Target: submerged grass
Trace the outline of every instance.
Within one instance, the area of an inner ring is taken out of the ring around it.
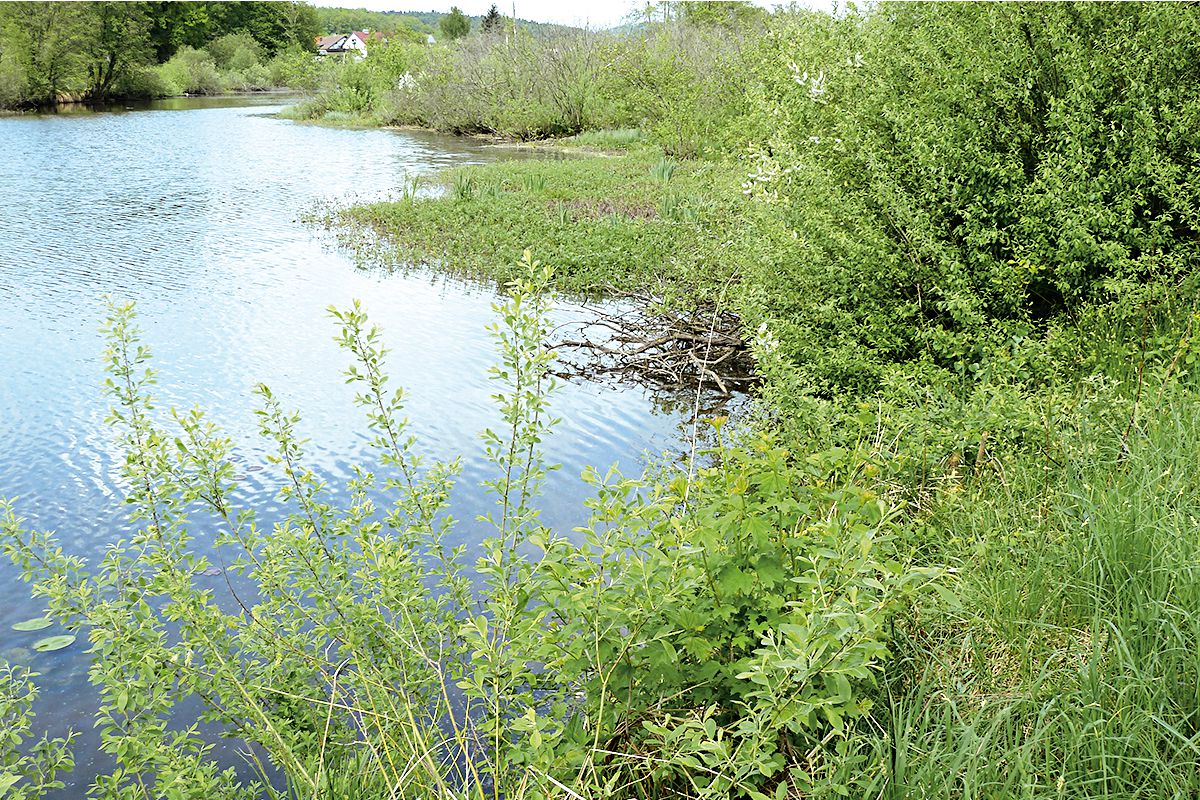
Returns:
[[[277,112],[276,116],[296,122],[322,126],[346,128],[378,128],[382,123],[377,117],[369,113],[334,110],[327,110],[319,113],[312,110],[306,101],[285,106]]]
[[[584,131],[576,135],[557,140],[556,144],[561,147],[600,151],[604,152],[615,151],[628,151],[644,144],[646,140],[644,132],[636,128],[620,128]]]

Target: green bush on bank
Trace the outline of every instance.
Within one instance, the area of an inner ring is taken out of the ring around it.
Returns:
[[[307,49],[298,47],[280,50],[267,64],[271,79],[272,85],[307,90],[316,89],[322,67]]]
[[[352,62],[329,65],[329,77],[314,100],[306,106],[306,115],[318,119],[328,109],[346,110],[348,104],[386,124],[413,124],[459,134],[488,133],[524,140],[570,135],[601,128],[642,127],[671,154],[688,157],[727,146],[726,126],[743,111],[747,74],[744,48],[750,34],[742,30],[673,24],[657,26],[644,33],[620,35],[583,31],[534,34],[521,29],[514,35],[482,34],[431,47],[423,43],[394,42],[367,58],[367,66]]]
[[[220,92],[222,88],[221,76],[211,56],[205,51],[185,46],[158,69],[163,83],[172,95],[189,94],[214,94]]]
[[[1075,5],[938,6],[919,4],[887,6],[863,15],[779,17],[766,38],[757,74],[764,83],[750,117],[752,167],[746,190],[775,208],[797,237],[789,252],[767,254],[755,264],[767,317],[816,392],[876,386],[889,363],[922,362],[954,370],[972,368],[1012,336],[1039,336],[1059,323],[1069,324],[1090,304],[1142,305],[1147,286],[1173,283],[1191,272],[1197,257],[1194,219],[1200,206],[1189,177],[1198,143],[1190,121],[1200,110],[1194,84],[1198,17],[1178,7],[1134,3],[1118,8]]]
[[[310,79],[302,61],[312,62],[312,55],[299,51],[280,53],[269,63],[262,63],[250,37],[239,34],[228,36],[211,44],[215,50],[183,47],[168,61],[157,69],[159,92],[157,96],[188,94],[211,94],[236,91],[262,91],[291,81],[300,86]]]
[[[262,63],[264,55],[260,44],[250,35],[244,31],[226,34],[212,41],[205,48],[211,56],[217,68],[221,70],[242,71],[258,66]]]
[[[22,66],[10,51],[0,51],[0,108],[17,108],[28,94],[26,75]]]
[[[857,482],[844,450],[794,461],[766,435],[744,446],[719,446],[713,467],[672,468],[654,483],[588,472],[596,493],[587,527],[571,538],[539,523],[538,493],[547,470],[539,444],[552,429],[545,287],[551,275],[525,254],[525,278],[510,285],[510,300],[497,310],[499,427],[481,435],[496,507],[483,517],[494,532],[474,549],[445,547],[452,521],[445,512],[457,464],[424,464],[402,416],[403,395],[386,385],[381,338],[358,307],[334,313],[379,462],[355,473],[347,506],[336,505],[322,479],[306,468],[295,418],[266,387],[259,387],[261,432],[275,450],[289,517],[266,532],[236,503],[230,444],[198,411],[160,416],[153,411],[148,351],[138,343],[131,305],[114,306],[107,333],[109,381],[136,531],[92,567],[63,552],[52,535],[25,530],[9,505],[2,506],[3,546],[68,628],[85,627],[92,644],[92,680],[100,687],[102,743],[120,766],[95,784],[99,796],[232,797],[274,792],[267,785],[238,786],[232,772],[217,772],[206,746],[177,705],[191,695],[205,701],[205,718],[261,746],[300,796],[330,796],[329,765],[355,765],[369,797],[537,797],[612,793],[616,786],[717,797],[762,795],[780,785],[808,793],[837,792],[861,782],[839,766],[839,752],[864,745],[861,728],[888,652],[889,619],[920,597],[932,574],[894,560],[895,508]],[[198,577],[210,561],[192,550],[188,518],[202,512],[220,523],[219,558],[262,588],[248,607],[225,613]],[[165,737],[168,721],[184,721],[184,732]]]

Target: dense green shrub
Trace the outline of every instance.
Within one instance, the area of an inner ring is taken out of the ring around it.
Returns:
[[[218,69],[239,72],[261,64],[263,54],[261,46],[252,36],[244,32],[228,33],[208,43],[205,48],[212,57]]]
[[[655,25],[642,35],[620,38],[613,42],[605,58],[608,65],[597,90],[610,99],[620,111],[621,118],[645,129],[671,154],[683,157],[694,157],[705,152],[722,152],[731,122],[743,113],[748,81],[753,80],[742,52],[747,34],[745,30],[679,24]]]
[[[721,26],[656,23],[645,32],[619,35],[581,31],[530,32],[521,27],[510,35],[474,35],[432,47],[413,41],[372,52],[370,108],[364,107],[358,64],[347,62],[333,67],[320,99],[307,110],[316,117],[331,109],[353,110],[385,122],[423,125],[454,133],[493,133],[525,140],[566,135],[594,129],[641,126],[672,154],[691,157],[704,151],[719,152],[730,146],[729,125],[745,112],[746,83],[750,78],[743,49],[751,31],[744,25]],[[339,92],[355,96],[341,100]]]
[[[885,5],[861,15],[787,14],[774,19],[759,58],[761,86],[746,124],[752,159],[746,191],[788,224],[797,241],[766,255],[753,269],[761,287],[763,317],[775,320],[781,340],[816,392],[877,385],[887,363],[917,360],[961,370],[979,362],[990,349],[1008,338],[1078,314],[1087,303],[1135,301],[1145,282],[1172,282],[1191,269],[1197,256],[1196,220],[1200,205],[1191,176],[1200,147],[1194,121],[1200,113],[1197,79],[1200,18],[1185,6],[1129,3],[1119,7],[1075,4]]]
[[[773,791],[803,796],[838,796],[861,784],[876,768],[846,771],[847,755],[870,739],[858,725],[870,709],[875,679],[888,661],[888,620],[930,576],[889,561],[896,517],[886,502],[853,481],[858,466],[849,451],[835,450],[798,459],[766,438],[740,448],[718,448],[717,466],[653,486],[617,478],[591,476],[601,489],[586,542],[581,546],[560,537],[531,576],[547,606],[547,670],[583,692],[565,727],[553,729],[568,765],[594,756],[595,736],[626,781],[653,795],[673,792],[715,797]]]
[[[273,85],[301,89],[315,89],[319,84],[322,66],[314,55],[305,49],[299,47],[280,50],[267,64]]]
[[[221,85],[223,91],[260,91],[274,87],[270,71],[266,65],[256,64],[243,70],[225,72],[221,74]]]
[[[559,32],[534,35],[522,29],[510,36],[474,36],[443,46],[395,49],[401,57],[384,55],[389,63],[376,66],[371,113],[381,121],[423,125],[455,133],[493,133],[525,140],[574,134],[585,130],[641,125],[672,153],[692,157],[707,149],[713,152],[729,144],[724,132],[732,119],[743,113],[744,83],[748,76],[741,56],[745,30],[658,24],[645,34],[619,36],[592,32]],[[337,66],[321,100],[310,108],[315,115],[351,102],[337,98],[338,92],[362,96],[354,76],[355,64]],[[356,111],[368,111],[356,100]]]
[[[213,94],[222,90],[221,77],[213,60],[206,51],[184,46],[168,61],[159,68],[159,73],[164,84],[171,90],[171,94]]]
[[[178,92],[173,86],[167,84],[160,69],[144,66],[128,70],[115,85],[113,89],[114,96],[129,98],[155,98],[167,96]]]
[[[600,45],[602,38],[599,34],[573,33],[536,37],[523,30],[511,37],[469,37],[450,47],[436,48],[420,70],[411,70],[411,79],[398,86],[391,103],[398,121],[426,124],[439,129],[461,133],[488,132],[523,138],[535,138],[573,133],[603,124],[604,104],[595,89],[602,60]]]
[[[24,68],[11,52],[5,50],[0,52],[0,108],[15,108],[24,103],[28,95],[28,90],[25,72]]]

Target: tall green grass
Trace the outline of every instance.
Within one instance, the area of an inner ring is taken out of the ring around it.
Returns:
[[[1048,476],[1047,462],[1030,453],[1013,462],[1004,478],[990,474],[936,514],[932,528],[959,542],[958,562],[960,609],[910,627],[886,700],[885,729],[876,756],[890,766],[877,786],[881,797],[1046,798],[1179,798],[1200,796],[1200,470],[1200,399],[1194,390],[1171,383],[1143,421],[1123,436],[1124,421],[1080,419],[1060,444],[1068,458]],[[1109,391],[1134,392],[1133,384]]]

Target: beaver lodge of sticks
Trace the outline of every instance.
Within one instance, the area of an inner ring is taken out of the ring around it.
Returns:
[[[608,287],[618,302],[605,308],[586,304],[581,308],[593,316],[585,321],[559,325],[549,345],[558,351],[557,377],[611,378],[669,390],[702,389],[726,397],[749,390],[755,382],[754,365],[738,316],[711,303],[701,303],[684,310],[673,308],[656,295],[624,292]]]

